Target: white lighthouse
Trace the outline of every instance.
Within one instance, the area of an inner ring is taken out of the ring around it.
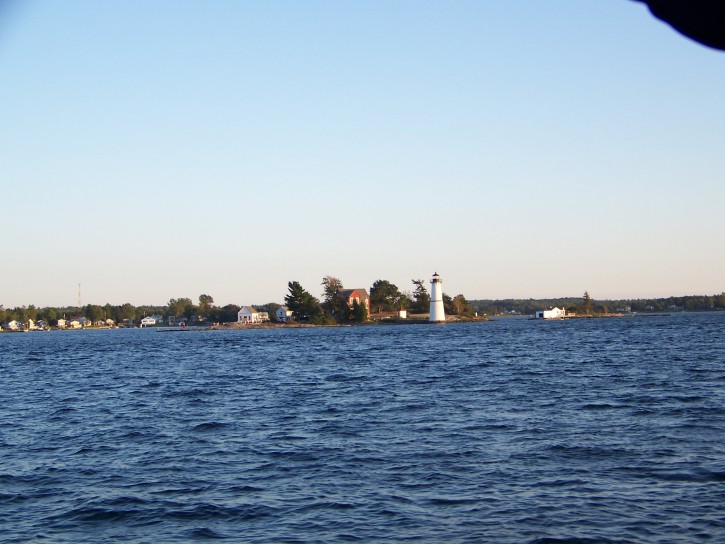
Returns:
[[[430,311],[429,322],[445,322],[445,315],[442,294],[443,296],[442,287],[442,278],[435,272],[430,282],[432,286],[431,291]]]

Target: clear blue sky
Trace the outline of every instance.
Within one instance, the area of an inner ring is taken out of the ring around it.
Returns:
[[[164,304],[171,298],[212,294],[217,304],[281,302],[292,279],[318,296],[323,275],[339,276],[346,287],[367,287],[382,278],[410,291],[410,280],[441,273],[447,294],[478,298],[580,296],[586,289],[596,299],[721,293],[725,286],[725,54],[690,42],[650,15],[643,5],[626,0],[390,1],[153,1],[5,1],[0,9],[0,305],[75,305],[80,282],[84,303]]]

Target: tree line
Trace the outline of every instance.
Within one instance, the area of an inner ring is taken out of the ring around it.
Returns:
[[[536,311],[557,306],[575,313],[648,312],[695,311],[725,310],[725,294],[641,299],[597,300],[591,298],[587,292],[584,297],[565,297],[545,299],[485,299],[468,301],[462,294],[452,297],[443,293],[445,314],[461,316],[514,314],[533,315]],[[94,305],[38,308],[32,305],[6,309],[0,304],[0,324],[15,320],[24,323],[42,320],[54,327],[61,318],[84,317],[94,323],[110,319],[117,323],[127,321],[138,323],[144,316],[161,315],[166,319],[172,317],[189,321],[223,323],[236,321],[240,306],[232,304],[217,307],[212,296],[202,293],[197,303],[186,297],[170,299],[166,305],[147,305],[135,306],[129,303],[118,305]],[[340,294],[343,286],[339,278],[325,276],[322,281],[322,300],[315,297],[295,281],[288,282],[288,292],[284,299],[285,305],[294,312],[297,320],[312,323],[344,323],[365,321],[369,317],[363,305],[355,303],[350,307]],[[406,310],[413,314],[428,314],[431,299],[423,279],[411,279],[413,291],[402,291],[389,281],[381,279],[374,282],[369,291],[371,313],[376,314]],[[271,320],[276,321],[275,312],[282,304],[272,303],[253,305],[259,311],[268,312]]]
[[[565,308],[570,312],[581,314],[593,314],[627,312],[657,312],[725,310],[725,292],[711,296],[698,295],[675,297],[640,299],[607,299],[597,300],[590,297],[587,291],[583,297],[565,297],[546,299],[522,299],[472,300],[471,305],[481,314],[493,315],[510,314],[533,315],[536,311],[556,307]]]
[[[159,315],[166,320],[171,317],[178,319],[182,318],[189,322],[201,322],[224,323],[237,321],[237,315],[242,307],[232,304],[215,306],[213,297],[207,294],[201,294],[196,303],[189,298],[171,298],[166,305],[145,305],[135,306],[129,303],[118,305],[113,304],[39,308],[32,305],[6,309],[0,304],[0,325],[14,320],[27,324],[29,320],[36,322],[42,320],[55,327],[57,320],[84,317],[94,323],[109,319],[116,323],[129,322],[138,323],[144,316]],[[343,285],[341,279],[327,275],[322,280],[322,298],[318,299],[296,281],[290,281],[284,303],[294,314],[296,320],[309,323],[322,324],[364,322],[369,318],[366,307],[355,300],[350,307],[342,295]],[[369,291],[370,311],[374,314],[406,310],[413,314],[428,314],[430,298],[424,279],[412,279],[412,291],[402,291],[394,284],[387,280],[379,279],[374,282]],[[462,294],[452,297],[443,293],[444,308],[447,314],[468,317],[475,315],[476,310]],[[275,311],[282,306],[276,302],[252,305],[259,311],[268,313],[272,321],[276,320]]]

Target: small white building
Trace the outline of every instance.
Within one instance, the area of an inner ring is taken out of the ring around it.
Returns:
[[[20,330],[23,324],[18,321],[14,320],[7,322],[4,327],[6,330],[15,331]]]
[[[238,313],[238,322],[243,323],[261,323],[262,319],[260,314],[257,310],[250,306],[242,306]]]
[[[157,321],[155,317],[156,316],[149,316],[142,318],[141,323],[140,321],[141,327],[145,327],[152,326],[156,325]]]
[[[80,329],[87,325],[87,319],[84,317],[79,317],[77,318],[73,318],[66,324],[71,328],[76,329]]]
[[[116,324],[115,323],[112,319],[108,318],[110,319],[102,319],[95,322],[94,321],[94,326],[99,327],[112,327]]]
[[[566,317],[566,310],[562,308],[563,309],[556,307],[548,310],[537,311],[535,315],[535,319],[560,319]]]
[[[278,322],[290,322],[292,319],[293,312],[283,305],[282,307],[276,309],[275,314]]]
[[[62,329],[67,327],[67,320],[65,319],[58,319],[57,322],[57,327]]]

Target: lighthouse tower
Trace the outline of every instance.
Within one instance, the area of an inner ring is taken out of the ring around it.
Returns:
[[[442,280],[440,276],[435,272],[430,282],[432,286],[431,291],[430,311],[429,322],[446,322],[443,303]]]

